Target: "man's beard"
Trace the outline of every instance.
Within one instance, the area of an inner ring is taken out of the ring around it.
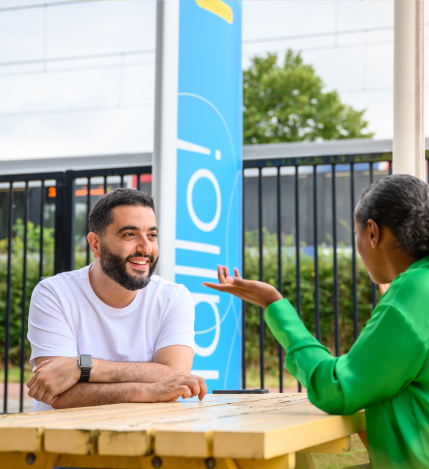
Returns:
[[[140,253],[135,253],[124,258],[116,254],[109,250],[105,243],[101,242],[100,247],[100,265],[103,272],[105,274],[111,279],[127,290],[134,291],[145,288],[150,282],[151,277],[155,270],[159,257],[154,261],[152,255],[144,255]],[[149,259],[151,263],[148,274],[146,276],[142,275],[131,275],[126,271],[128,260],[132,258],[140,258],[138,257]]]

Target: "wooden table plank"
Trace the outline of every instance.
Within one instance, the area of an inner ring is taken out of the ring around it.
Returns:
[[[37,413],[17,416],[8,416],[0,420],[0,451],[34,452],[43,450],[52,454],[64,454],[75,457],[91,458],[118,457],[137,458],[154,452],[164,458],[204,458],[213,456],[222,459],[247,460],[252,458],[263,459],[279,457],[345,437],[365,429],[365,420],[363,412],[347,417],[328,415],[309,404],[305,394],[288,394],[208,396],[201,404],[196,399],[170,403],[148,404],[123,404]]]
[[[22,414],[3,415],[7,420],[0,420],[0,428],[23,423],[27,425],[31,425],[35,422],[47,421],[51,420],[53,421],[74,420],[78,421],[92,418],[99,419],[114,417],[115,414],[126,413],[134,414],[133,412],[144,410],[159,412],[174,410],[197,406],[199,403],[198,399],[189,399],[187,400],[170,402],[168,403],[131,403],[89,407],[55,410]],[[212,399],[210,395],[208,400],[204,400],[204,405],[208,406],[215,405],[225,405],[225,399]],[[231,402],[241,402],[238,398],[232,398]]]
[[[222,457],[227,454],[231,458],[251,458],[266,459],[294,452],[344,437],[365,430],[366,426],[364,412],[360,412],[351,416],[336,416],[326,414],[312,406],[312,410],[305,414],[289,415],[278,415],[284,412],[269,412],[265,414],[266,420],[255,423],[248,424],[241,422],[231,426],[227,429],[221,429],[214,432],[213,439],[213,456]]]
[[[41,450],[41,437],[43,429],[52,428],[55,434],[60,427],[75,428],[77,432],[65,432],[57,438],[51,439],[52,433],[48,432],[46,450],[60,452],[63,444],[71,454],[86,454],[93,451],[93,429],[115,427],[116,421],[120,425],[127,421],[133,426],[144,418],[144,422],[151,422],[150,415],[154,414],[158,420],[163,413],[169,415],[197,408],[202,410],[219,406],[226,408],[235,404],[244,405],[248,403],[277,401],[280,394],[269,395],[227,396],[209,395],[201,404],[197,398],[170,403],[144,404],[122,404],[41,412],[34,412],[26,415],[10,416],[0,422],[0,451],[17,451],[21,450],[36,452]],[[114,441],[122,446],[127,438],[133,441],[134,453],[140,454],[146,454],[150,442],[146,433],[134,428],[134,433],[127,431],[127,435],[115,436]],[[113,438],[112,434],[102,435],[101,442],[103,447],[108,446],[103,444]],[[144,430],[150,430],[150,425],[143,425]],[[292,394],[291,399],[299,397],[301,395]],[[75,446],[72,451],[71,441]]]
[[[280,409],[259,414],[250,414],[224,418],[216,422],[215,429],[212,422],[199,422],[184,424],[172,425],[165,429],[159,427],[156,432],[155,443],[155,453],[163,455],[190,455],[241,458],[259,458],[264,459],[289,452],[293,452],[344,437],[365,429],[365,421],[363,412],[352,417],[330,416],[310,405],[305,407]],[[277,452],[280,439],[289,442],[281,447],[281,453]],[[325,423],[329,426],[329,431],[323,431]],[[299,426],[299,434],[294,432]]]
[[[127,430],[134,429],[146,429],[148,425],[160,425],[190,421],[194,421],[199,419],[208,421],[213,419],[225,417],[230,414],[237,414],[253,412],[262,412],[304,404],[308,406],[309,402],[306,397],[281,397],[268,401],[250,402],[242,401],[230,402],[226,405],[215,405],[200,403],[198,405],[171,409],[169,411],[145,409],[136,410],[132,413],[122,414],[116,414],[112,417],[105,417],[97,419],[74,419],[70,421],[63,419],[60,421],[51,420],[43,423],[43,428],[63,429],[93,429],[95,424],[98,428],[119,428]]]
[[[45,425],[44,432],[45,450],[55,452],[67,451],[72,454],[83,454],[91,448],[93,437],[92,431],[95,427],[99,432],[98,447],[99,454],[136,456],[147,454],[150,448],[153,437],[153,430],[185,422],[212,422],[213,427],[220,418],[224,419],[228,416],[257,413],[261,415],[268,410],[274,410],[291,405],[295,398],[281,398],[256,402],[236,402],[223,406],[205,406],[201,404],[199,407],[174,412],[150,414],[143,415],[143,419],[139,416],[131,416],[113,421],[109,420],[93,422],[72,423],[65,425]],[[85,433],[86,446],[82,446],[81,439]],[[193,457],[200,457],[201,452],[195,452]],[[72,441],[76,441],[76,447],[70,447]],[[123,446],[125,441],[129,442],[128,447]],[[198,447],[194,440],[193,447]],[[300,403],[303,397],[299,396]],[[128,452],[124,452],[127,447]]]
[[[6,420],[0,420],[0,428],[5,427],[16,426],[23,424],[30,426],[35,422],[50,421],[48,420],[57,421],[73,420],[80,421],[94,418],[94,420],[109,418],[114,418],[115,414],[126,413],[132,414],[136,412],[166,412],[191,408],[198,406],[227,405],[237,403],[260,401],[269,401],[286,395],[278,393],[258,396],[254,395],[243,396],[239,395],[222,396],[214,395],[207,395],[202,403],[196,398],[176,401],[168,403],[131,403],[79,408],[55,410],[40,412],[34,412],[23,414],[18,414],[2,415]],[[304,394],[285,394],[288,396],[301,396]]]

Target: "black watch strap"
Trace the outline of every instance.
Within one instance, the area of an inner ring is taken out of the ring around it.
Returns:
[[[91,369],[92,368],[86,367],[82,367],[81,370],[81,376],[79,380],[79,382],[88,382],[89,380]]]

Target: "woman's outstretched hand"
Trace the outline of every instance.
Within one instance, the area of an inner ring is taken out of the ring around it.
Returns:
[[[207,282],[203,283],[204,286],[223,292],[231,293],[241,299],[259,306],[265,309],[273,302],[283,299],[282,295],[278,291],[278,290],[269,284],[257,281],[253,281],[242,279],[238,270],[234,267],[235,277],[231,277],[227,267],[219,265],[217,265],[218,271],[219,284],[211,283]]]

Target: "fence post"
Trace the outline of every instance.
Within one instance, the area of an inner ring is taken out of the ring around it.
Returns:
[[[73,241],[74,233],[73,198],[73,171],[67,171],[58,176],[57,180],[56,201],[55,224],[55,255],[54,274],[72,270],[74,267],[74,245]]]

